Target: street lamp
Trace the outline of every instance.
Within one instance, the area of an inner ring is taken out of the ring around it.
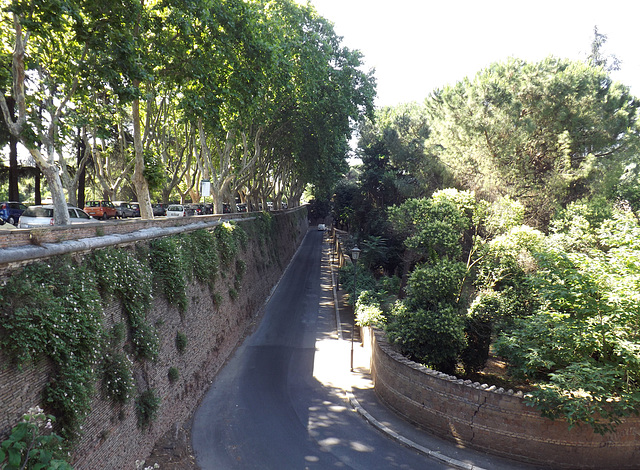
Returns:
[[[361,250],[356,246],[352,250],[351,255],[354,266],[354,305],[353,309],[354,315],[352,326],[351,337],[351,372],[353,372],[354,354],[354,343],[355,325],[356,319],[355,312],[356,314],[357,290],[357,263]]]

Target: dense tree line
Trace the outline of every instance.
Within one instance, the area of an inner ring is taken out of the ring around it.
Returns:
[[[640,278],[638,145],[639,141],[638,101],[623,84],[612,82],[597,43],[587,63],[550,58],[534,63],[511,59],[491,65],[474,76],[433,92],[424,102],[377,110],[375,120],[361,125],[359,149],[362,164],[335,187],[332,207],[338,225],[349,229],[362,251],[355,304],[359,323],[384,326],[390,339],[409,357],[441,371],[472,377],[483,370],[491,351],[507,362],[512,379],[527,388],[527,399],[547,416],[566,418],[570,425],[589,423],[598,433],[612,430],[621,417],[640,411],[640,335],[638,331]],[[342,279],[352,292],[352,268],[346,268]]]
[[[353,124],[371,113],[376,84],[372,75],[361,70],[361,53],[345,48],[329,23],[310,6],[302,6],[293,1],[251,0],[196,1],[92,0],[6,0],[2,2],[2,55],[0,104],[7,134],[25,146],[43,173],[56,208],[63,209],[66,202],[74,203],[85,170],[90,173],[105,198],[115,198],[127,184],[133,186],[143,217],[151,218],[150,193],[165,202],[171,197],[200,199],[200,181],[209,179],[217,212],[237,194],[256,205],[269,199],[278,204],[284,199],[295,206],[308,183],[318,189],[334,183],[346,170],[345,155]],[[59,223],[67,223],[67,210],[55,210]]]

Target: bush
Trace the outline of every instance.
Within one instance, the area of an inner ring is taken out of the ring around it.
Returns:
[[[140,395],[136,401],[136,408],[138,420],[138,427],[142,429],[149,428],[153,422],[157,417],[158,410],[161,402],[161,398],[157,396],[154,389],[148,389]]]
[[[178,352],[182,354],[186,349],[188,342],[188,340],[186,334],[180,331],[179,330],[176,334],[175,342]]]
[[[103,378],[102,382],[106,395],[115,402],[124,404],[129,401],[133,387],[133,378],[131,372],[131,363],[125,355],[120,353],[111,353],[106,355],[103,365]]]
[[[65,451],[62,438],[52,432],[55,417],[45,415],[41,409],[37,407],[31,409],[23,417],[22,421],[13,428],[9,437],[0,444],[0,468],[7,470],[40,470],[45,469],[72,470],[72,466],[65,460]]]
[[[410,300],[413,306],[425,308],[431,308],[441,303],[452,303],[456,301],[460,293],[463,280],[467,270],[465,264],[459,262],[451,261],[446,258],[441,258],[433,264],[422,264],[415,268],[408,281],[407,292],[407,296]]]
[[[589,226],[589,234],[597,238],[585,244],[573,245],[549,243],[551,247],[535,254],[536,269],[525,276],[531,299],[531,313],[516,319],[499,334],[495,350],[508,361],[514,376],[538,382],[527,399],[548,417],[564,417],[570,424],[589,423],[598,433],[612,430],[621,417],[640,411],[640,334],[637,327],[637,313],[640,309],[637,280],[640,276],[640,228],[635,217],[619,212],[598,227]]]
[[[170,367],[168,371],[168,379],[170,383],[174,383],[179,379],[180,375],[179,371],[177,367]]]
[[[371,291],[362,291],[355,306],[356,324],[361,327],[374,326],[381,327],[386,323],[386,319],[379,305],[378,301]]]
[[[465,347],[464,324],[462,317],[452,306],[443,304],[432,310],[419,309],[413,310],[408,307],[406,302],[397,302],[388,321],[387,330],[389,339],[401,348],[402,353],[414,360],[437,370],[454,375],[459,355]]]

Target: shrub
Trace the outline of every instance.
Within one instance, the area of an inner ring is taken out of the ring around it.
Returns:
[[[412,305],[424,308],[431,308],[441,303],[450,303],[455,302],[460,293],[462,283],[467,270],[465,264],[459,262],[451,261],[446,258],[441,258],[433,264],[422,264],[415,268],[408,281],[407,292],[407,296],[411,301]]]
[[[44,414],[40,407],[30,409],[23,417],[21,422],[14,426],[9,437],[0,444],[0,468],[8,470],[24,469],[29,470],[53,469],[62,470],[72,470],[72,466],[65,460],[65,450],[62,438],[52,431],[55,418]]]
[[[103,367],[103,378],[102,382],[106,395],[115,402],[124,404],[129,401],[133,387],[133,379],[131,371],[132,364],[124,354],[118,353],[110,353],[105,356]]]
[[[181,246],[177,237],[166,237],[152,242],[150,250],[150,265],[153,272],[155,283],[161,288],[169,302],[178,306],[181,312],[185,312],[188,306],[187,291],[187,284],[181,250]]]
[[[159,407],[161,402],[161,398],[157,396],[154,389],[148,389],[139,396],[136,401],[136,408],[139,428],[144,429],[151,427],[152,422],[156,420]]]
[[[179,379],[180,375],[179,371],[177,367],[170,367],[168,371],[168,379],[170,383],[174,383]]]
[[[386,319],[375,296],[369,291],[361,292],[355,307],[356,320],[356,324],[363,327],[372,326],[377,326],[379,327],[385,325]]]
[[[186,334],[180,331],[179,330],[176,334],[175,342],[178,352],[182,354],[186,349],[188,342],[188,340]]]
[[[443,304],[432,310],[408,308],[407,303],[398,301],[395,305],[387,325],[387,331],[389,339],[400,347],[403,354],[420,363],[449,374],[454,374],[458,358],[465,346],[464,323],[461,316],[452,306]]]

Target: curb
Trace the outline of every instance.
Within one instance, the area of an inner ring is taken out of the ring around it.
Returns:
[[[394,440],[435,460],[462,470],[487,470],[481,467],[449,457],[437,451],[432,450],[417,443],[401,435],[379,421],[374,417],[362,406],[353,393],[352,388],[348,389],[345,388],[345,393],[351,407],[369,423],[374,427]],[[336,327],[339,341],[344,341],[342,334],[342,330],[340,320],[335,277],[334,275],[333,264],[330,263],[330,268],[333,294],[333,298],[336,320]]]

